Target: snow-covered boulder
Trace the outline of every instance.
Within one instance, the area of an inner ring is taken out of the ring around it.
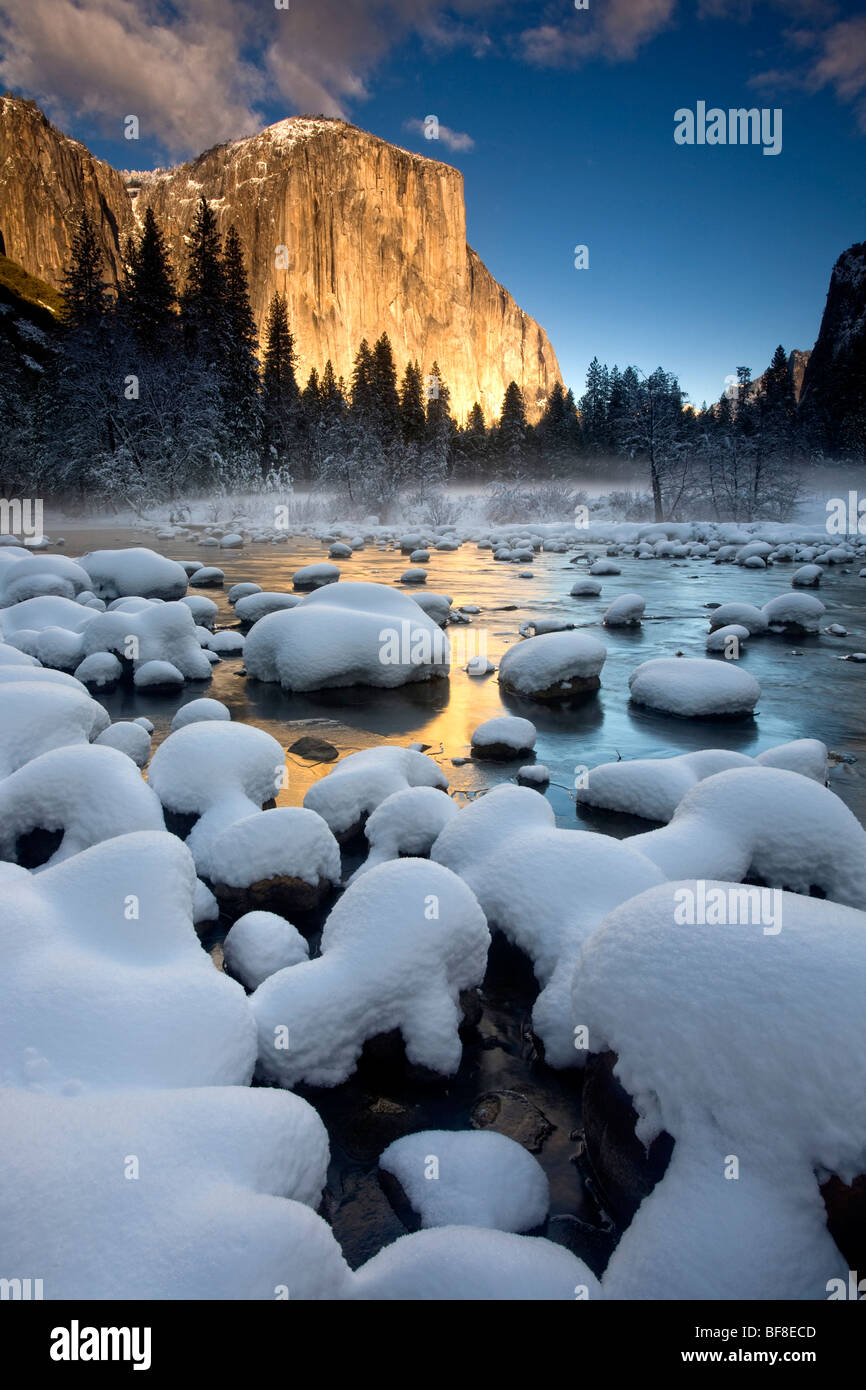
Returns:
[[[148,660],[136,666],[133,677],[133,684],[137,690],[148,690],[153,693],[174,693],[184,686],[184,677],[182,671],[171,662],[163,660]]]
[[[252,625],[269,614],[293,608],[305,601],[301,595],[257,590],[253,593],[242,595],[237,599],[234,605],[236,615],[243,624]]]
[[[409,1061],[448,1077],[457,1071],[461,1058],[459,994],[483,981],[490,938],[484,915],[470,890],[454,873],[428,861],[407,858],[379,865],[354,883],[336,904],[323,928],[319,958],[291,966],[266,979],[249,1000],[258,1025],[260,1071],[265,1078],[290,1088],[302,1081],[321,1086],[338,1086],[353,1073],[366,1039],[399,1028]]]
[[[75,677],[85,685],[97,690],[112,690],[121,679],[123,672],[122,664],[114,654],[109,652],[93,652],[82,660],[74,671]]]
[[[612,913],[583,950],[574,978],[573,1018],[588,1030],[591,1049],[617,1053],[616,1073],[638,1110],[637,1136],[646,1145],[664,1129],[676,1139],[669,1169],[635,1214],[604,1275],[605,1297],[619,1299],[826,1299],[831,1278],[847,1279],[847,1266],[829,1233],[816,1173],[835,1173],[848,1183],[866,1167],[866,1020],[861,1003],[866,982],[866,913],[786,892],[775,903],[782,929],[768,936],[762,922],[732,909],[742,886],[725,881],[698,882],[689,878],[651,889]],[[714,917],[698,910],[712,902]]]
[[[337,565],[326,562],[317,562],[300,568],[293,573],[292,580],[294,587],[301,590],[313,590],[338,582],[340,577],[340,571]]]
[[[163,831],[143,831],[106,840],[36,874],[9,866],[0,876],[0,945],[5,963],[0,984],[0,1050],[6,1084],[51,1090],[228,1085],[247,1085],[251,1077],[255,1053],[254,1027],[242,987],[214,969],[195,932],[192,919],[196,877],[191,857],[179,840]],[[111,750],[98,750],[103,758],[129,762]]]
[[[501,686],[512,693],[542,701],[556,702],[595,692],[600,688],[600,673],[608,652],[602,642],[584,632],[565,631],[543,634],[507,649],[500,662],[498,677]]]
[[[595,561],[589,568],[589,574],[592,576],[613,576],[621,574],[621,568],[611,560],[600,558]]]
[[[201,566],[189,578],[189,585],[196,587],[222,587],[225,578],[224,571],[218,567],[210,566]]]
[[[600,581],[593,579],[579,579],[573,583],[570,592],[571,596],[578,597],[596,597],[601,594],[602,588]]]
[[[338,840],[342,842],[354,836],[362,827],[365,820],[386,798],[412,787],[448,788],[447,779],[438,764],[424,754],[411,749],[383,746],[355,753],[339,761],[329,774],[311,786],[304,797],[304,806],[322,816]]]
[[[413,585],[420,585],[426,583],[427,573],[425,569],[421,567],[412,567],[403,572],[400,582],[404,584]]]
[[[626,843],[655,862],[669,879],[682,876],[733,881],[756,878],[769,886],[807,893],[814,888],[835,901],[857,906],[866,902],[866,831],[840,798],[816,781],[786,769],[761,765],[718,772],[695,784],[679,804],[668,826],[629,838]]]
[[[299,607],[262,618],[250,631],[245,648],[245,666],[251,677],[265,681],[277,681],[287,690],[305,691],[354,685],[392,687],[449,673],[450,647],[441,630],[411,598],[384,585],[351,581],[312,592]]]
[[[759,635],[767,631],[768,621],[764,612],[750,603],[730,602],[721,605],[710,614],[710,631],[733,624],[744,626],[751,635]]]
[[[54,595],[68,599],[75,599],[84,591],[90,588],[90,578],[86,570],[64,555],[25,555],[0,567],[0,608],[5,608],[34,597]]]
[[[109,1093],[63,1096],[8,1089],[1,1092],[5,1122],[0,1133],[0,1159],[5,1177],[0,1197],[5,1256],[13,1269],[39,1268],[46,1298],[75,1300],[211,1300],[339,1299],[348,1295],[352,1277],[328,1224],[315,1213],[325,1181],[329,1154],[326,1131],[314,1108],[300,1098],[279,1090],[232,1085],[163,1090],[113,1090]],[[46,1218],[51,1211],[62,1211],[62,1222]]]
[[[136,612],[117,609],[100,614],[91,614],[82,636],[83,656],[98,652],[112,652],[120,661],[131,665],[135,674],[146,663],[159,662],[171,664],[180,674],[182,680],[207,680],[210,675],[210,664],[203,652],[198,637],[199,629],[189,608],[181,602],[150,604]]]
[[[199,698],[186,703],[179,708],[173,718],[171,724],[172,732],[193,723],[207,721],[230,721],[232,715],[226,705],[219,701],[211,698]]]
[[[600,1299],[602,1294],[601,1286],[588,1267],[565,1248],[546,1239],[498,1231],[449,1225],[403,1236],[373,1257],[355,1273],[349,1298],[376,1301],[404,1301],[551,1300]]]
[[[391,1143],[380,1156],[379,1167],[397,1181],[422,1227],[467,1226],[521,1233],[542,1225],[548,1213],[550,1198],[547,1176],[537,1159],[516,1141],[492,1130],[446,1131],[440,1130],[411,1133]]]
[[[216,653],[223,658],[243,655],[245,645],[245,638],[240,632],[230,629],[221,629],[211,634],[207,635],[203,645],[210,651]]]
[[[739,649],[739,645],[749,639],[751,635],[749,629],[743,625],[733,623],[710,631],[706,640],[706,648],[708,652],[737,653]]]
[[[824,574],[824,570],[820,565],[812,564],[800,566],[793,574],[791,582],[793,587],[818,587]]]
[[[70,677],[64,679],[64,685],[44,680],[45,672],[25,670],[21,673],[27,678],[0,681],[0,778],[6,777],[44,752],[69,745],[89,743],[109,725],[110,719],[103,707],[89,696],[81,685]],[[18,676],[21,667],[2,668],[6,676]]]
[[[140,768],[145,766],[150,756],[151,748],[151,736],[141,725],[133,721],[117,721],[104,730],[95,740],[95,744],[112,748],[122,752]]]
[[[203,595],[189,595],[179,600],[188,607],[193,616],[196,625],[206,628],[212,628],[219,611],[218,606],[210,599]]]
[[[796,633],[817,632],[821,621],[826,612],[825,605],[815,597],[803,593],[791,592],[773,598],[763,606],[763,611],[771,631]]]
[[[640,626],[647,601],[640,595],[635,593],[628,593],[618,596],[608,607],[602,619],[604,625],[610,627],[619,627]]]
[[[447,595],[430,591],[411,595],[414,602],[441,627],[445,626],[451,617],[452,598]]]
[[[477,757],[498,760],[510,760],[532,752],[536,742],[537,732],[531,721],[515,716],[499,716],[485,721],[474,730],[471,736],[472,753]],[[534,642],[541,639],[530,639]]]
[[[543,1042],[547,1063],[558,1068],[579,1066],[586,1056],[576,1048],[571,1017],[570,988],[575,962],[583,944],[610,909],[664,878],[662,870],[628,840],[620,841],[604,835],[556,828],[554,811],[548,800],[529,788],[502,785],[471,803],[443,829],[431,852],[431,859],[459,873],[475,894],[488,919],[529,956],[541,989],[533,1010],[533,1029]]]
[[[186,840],[202,876],[212,879],[220,866],[212,857],[213,846],[221,832],[238,821],[260,811],[283,785],[285,774],[285,754],[280,744],[264,731],[253,726],[219,720],[197,721],[170,734],[153,755],[148,772],[148,781],[169,814],[195,821]]]
[[[52,835],[61,832],[61,840],[44,862],[49,868],[102,841],[134,831],[164,829],[162,809],[153,791],[142,779],[130,758],[116,749],[80,743],[40,753],[0,782],[0,860],[18,861],[17,840],[36,831]],[[149,736],[138,726],[124,725],[127,729],[135,726],[149,748]]]
[[[214,891],[222,906],[231,912],[261,910],[287,914],[312,910],[340,879],[340,853],[338,844],[325,821],[312,810],[295,807],[280,807],[255,813],[229,825],[214,840],[208,856]]]
[[[669,714],[694,718],[733,718],[750,716],[761,694],[761,687],[753,676],[731,663],[702,658],[656,658],[639,665],[629,676],[629,690],[635,703]]]
[[[419,857],[427,855],[444,826],[459,812],[456,804],[436,786],[414,786],[394,793],[384,799],[369,816],[363,831],[371,849],[367,859],[354,875],[352,881],[378,864],[401,857]]]
[[[254,990],[267,978],[278,971],[309,959],[309,945],[299,931],[285,918],[272,912],[256,910],[247,913],[237,919],[230,929],[223,944],[224,959],[228,971],[250,990]]]
[[[827,774],[827,747],[819,741],[808,739],[781,745],[754,758],[728,749],[705,749],[668,758],[639,759],[601,764],[588,772],[583,782],[576,790],[576,800],[580,803],[665,823],[670,820],[680,802],[696,783],[719,772],[734,768],[761,765],[785,768],[811,778],[823,785]]]
[[[96,596],[108,602],[125,596],[140,596],[148,598],[159,598],[167,601],[180,599],[187,591],[188,576],[183,566],[143,546],[128,549],[92,551],[81,557],[78,563],[90,578],[89,586]]]
[[[262,592],[262,587],[256,583],[247,581],[236,584],[230,587],[227,597],[230,604],[235,607],[240,599],[254,594]]]

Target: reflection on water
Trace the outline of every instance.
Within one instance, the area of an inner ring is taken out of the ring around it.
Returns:
[[[708,602],[742,600],[760,605],[789,587],[792,565],[761,572],[712,563],[622,560],[623,575],[604,578],[601,598],[570,598],[571,584],[586,569],[563,555],[537,554],[531,580],[518,579],[519,566],[502,565],[470,543],[457,552],[430,552],[428,588],[481,607],[471,626],[486,637],[488,655],[496,665],[526,619],[545,616],[595,628],[609,650],[598,696],[557,709],[502,694],[495,675],[476,679],[455,668],[451,677],[388,691],[355,688],[295,696],[244,677],[239,657],[216,665],[212,681],[188,686],[179,698],[117,690],[102,700],[114,720],[147,715],[155,725],[155,744],[165,739],[177,707],[206,693],[225,702],[235,720],[259,725],[287,747],[303,732],[318,732],[345,754],[385,742],[425,743],[447,774],[458,801],[514,777],[518,764],[451,764],[468,755],[471,732],[481,721],[505,712],[528,716],[538,729],[537,757],[551,768],[547,795],[561,826],[594,830],[621,837],[653,828],[644,820],[574,806],[574,769],[618,758],[661,757],[708,747],[724,747],[753,755],[783,741],[812,736],[858,760],[834,767],[830,785],[866,821],[866,703],[862,695],[866,667],[838,660],[845,652],[866,648],[862,627],[863,580],[830,570],[820,592],[831,620],[843,623],[850,637],[758,638],[746,643],[742,660],[764,687],[756,718],[741,723],[677,720],[629,705],[627,677],[637,664],[654,656],[704,656]],[[550,1180],[552,1199],[548,1236],[564,1241],[601,1274],[616,1234],[605,1226],[575,1167],[580,1121],[580,1074],[551,1072],[537,1055],[529,1024],[536,988],[530,967],[518,952],[496,937],[484,986],[479,1026],[466,1034],[460,1073],[446,1085],[426,1085],[407,1075],[399,1055],[368,1047],[356,1076],[329,1092],[301,1087],[328,1126],[332,1157],[323,1209],[353,1267],[405,1232],[379,1183],[377,1161],[383,1147],[402,1134],[429,1128],[463,1129],[500,1105],[511,1118],[504,1128],[526,1143],[526,1134],[510,1125],[541,1126],[539,1158]],[[294,569],[324,555],[322,546],[309,540],[221,553],[137,534],[68,531],[66,553],[144,542],[176,559],[201,558],[226,570],[226,590],[205,590],[219,605],[218,625],[236,621],[226,596],[230,584],[249,579],[271,590],[288,590]],[[341,563],[343,577],[394,583],[406,568],[406,556],[370,548]],[[638,591],[648,600],[645,624],[637,631],[601,629],[601,614],[617,594]],[[309,785],[331,769],[288,754],[289,786],[279,795],[280,804],[300,804]],[[203,944],[217,955],[229,923],[222,920],[203,935]],[[351,848],[342,855],[345,877],[362,857]],[[317,949],[320,923],[301,924]]]
[[[450,758],[467,756],[472,730],[485,719],[506,712],[530,717],[538,730],[537,758],[549,766],[553,783],[548,796],[562,825],[578,824],[571,795],[575,768],[613,759],[671,755],[707,747],[725,747],[751,755],[793,738],[816,737],[859,761],[834,767],[830,785],[866,822],[866,700],[863,695],[866,666],[840,660],[846,653],[866,648],[863,614],[864,585],[853,568],[845,574],[830,567],[819,593],[828,610],[827,624],[835,620],[848,629],[849,637],[758,637],[745,644],[741,661],[764,688],[756,719],[742,724],[673,719],[630,705],[627,677],[639,662],[658,656],[705,656],[708,603],[738,600],[760,605],[789,587],[793,564],[757,571],[705,561],[621,560],[621,576],[603,577],[600,598],[570,598],[569,589],[587,567],[565,555],[539,553],[532,564],[533,580],[518,578],[522,566],[503,565],[469,542],[456,552],[431,552],[427,588],[480,607],[469,629],[451,627],[448,635],[466,640],[466,632],[477,634],[494,664],[518,638],[519,625],[534,616],[553,617],[595,629],[609,650],[598,697],[570,707],[550,708],[502,694],[495,675],[479,678],[454,668],[449,681],[422,682],[394,691],[351,689],[292,696],[274,686],[246,680],[239,657],[222,662],[207,685],[188,686],[180,697],[160,697],[119,690],[103,700],[113,719],[146,714],[154,721],[156,742],[166,737],[175,708],[205,692],[227,703],[235,719],[260,725],[286,745],[293,742],[303,721],[328,720],[327,736],[343,753],[389,741],[428,743],[449,775],[452,788],[471,793],[515,776],[512,765],[451,767]],[[320,543],[306,539],[221,553],[180,542],[157,542],[143,533],[69,531],[65,553],[73,555],[90,548],[145,543],[176,559],[199,558],[225,569],[226,590],[202,590],[219,604],[218,625],[236,621],[225,594],[232,583],[250,579],[266,589],[289,590],[294,569],[326,555]],[[394,584],[406,568],[406,556],[369,547],[341,564],[343,577]],[[638,630],[601,628],[600,618],[611,599],[633,590],[647,599],[646,620]],[[290,784],[280,797],[281,804],[299,804],[308,786],[327,770],[290,760]]]

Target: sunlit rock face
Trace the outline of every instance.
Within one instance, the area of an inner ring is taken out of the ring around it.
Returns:
[[[463,420],[477,399],[488,418],[499,414],[505,388],[512,378],[523,388],[531,421],[561,372],[546,333],[495,280],[466,241],[463,175],[446,164],[399,148],[339,120],[301,117],[280,122],[254,137],[219,146],[174,169],[123,175],[91,156],[84,146],[60,134],[33,104],[5,97],[0,105],[0,227],[7,255],[52,285],[59,285],[68,258],[77,210],[84,203],[100,230],[110,279],[116,283],[121,242],[148,203],[167,235],[176,267],[184,264],[184,240],[201,193],[212,201],[223,234],[234,221],[246,250],[253,310],[261,326],[274,290],[287,294],[302,378],[330,358],[337,374],[348,379],[360,339],[389,334],[399,369],[416,357],[426,373],[437,360],[450,390],[453,413]]]

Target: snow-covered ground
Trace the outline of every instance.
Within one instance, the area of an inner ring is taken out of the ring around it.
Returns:
[[[226,1297],[348,1299],[447,1298],[820,1298],[847,1266],[826,1224],[820,1182],[866,1174],[866,832],[863,827],[866,536],[829,534],[818,512],[788,524],[634,523],[595,516],[491,525],[477,509],[458,522],[359,518],[275,525],[272,499],[189,504],[183,516],[121,535],[120,519],[49,535],[43,549],[0,543],[0,931],[4,944],[0,1047],[4,1115],[0,1212],[9,1267],[42,1271],[45,1297]],[[573,1198],[564,1193],[519,1078],[488,1094],[479,1065],[502,950],[522,954],[536,976],[530,1019],[506,1018],[573,1112],[563,1135],[581,1126],[575,1075],[598,1053],[613,1052],[643,1140],[672,1135],[672,1161],[603,1268],[563,1247],[559,1223],[586,1200],[573,1167]],[[374,1112],[383,1140],[363,1150],[379,1197],[378,1238],[350,1263],[339,1239],[341,1202],[323,1198],[330,1158],[369,1135]],[[474,1109],[431,1125],[423,1095],[458,1094],[478,1068]],[[381,1086],[373,1110],[333,1129],[372,1084]]]

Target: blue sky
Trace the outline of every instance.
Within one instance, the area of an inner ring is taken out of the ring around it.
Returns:
[[[39,99],[62,127],[118,166],[146,167],[170,162],[298,111],[338,114],[389,140],[454,163],[464,173],[469,240],[494,274],[547,330],[568,383],[579,394],[590,357],[649,370],[660,364],[676,372],[693,402],[717,398],[740,363],[762,371],[776,346],[810,348],[817,333],[832,263],[847,246],[866,237],[866,15],[861,7],[824,0],[697,0],[593,0],[579,13],[573,3],[515,4],[473,0],[444,9],[433,1],[292,0],[286,13],[261,0],[129,4],[124,0],[31,0],[28,20],[18,5],[0,53],[0,74],[6,85]],[[757,146],[677,146],[672,138],[676,108],[707,106],[782,108],[783,152],[770,158]],[[141,112],[142,138],[135,146],[119,137],[123,113]],[[432,113],[444,128],[440,141],[427,141],[419,124]],[[589,247],[589,269],[574,269],[575,245]]]

